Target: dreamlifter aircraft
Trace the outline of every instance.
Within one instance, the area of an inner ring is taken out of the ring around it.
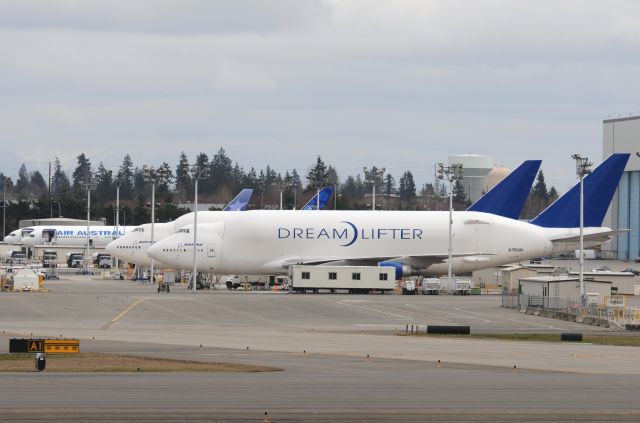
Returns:
[[[147,254],[148,248],[152,245],[151,236],[151,224],[145,224],[137,227],[127,235],[111,242],[106,249],[111,255],[121,260],[143,266],[151,265],[151,259]],[[170,236],[186,225],[193,224],[194,220],[194,213],[188,213],[171,222],[154,224],[154,242]],[[247,207],[253,191],[249,189],[243,189],[222,211],[244,211]],[[213,223],[222,220],[231,214],[218,211],[204,211],[198,213],[198,221],[204,223]],[[320,198],[319,202],[321,210],[325,207],[333,191],[333,187],[326,187],[320,190]],[[301,210],[313,210],[317,208],[319,195],[315,194]]]
[[[199,225],[200,238],[196,248],[198,270],[223,274],[286,274],[290,265],[301,263],[310,264],[374,265],[382,263],[400,268],[402,275],[441,275],[447,272],[448,242],[448,212],[390,211],[329,211],[310,214],[284,212],[252,211],[233,216],[223,222]],[[453,213],[453,271],[459,273],[575,250],[579,244],[579,186],[578,184],[529,223],[479,211],[461,211]],[[608,242],[617,232],[600,226],[629,158],[629,154],[614,154],[584,179],[584,230],[585,248]],[[191,256],[193,251],[192,226],[188,226],[176,234],[159,242],[148,251],[150,256],[172,266],[187,269],[191,266]]]

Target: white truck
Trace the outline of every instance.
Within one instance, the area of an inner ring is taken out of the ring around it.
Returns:
[[[321,290],[327,290],[332,293],[338,290],[345,290],[349,293],[369,293],[373,291],[388,292],[396,288],[395,269],[391,267],[377,266],[324,266],[302,265],[292,265],[289,270],[290,290],[294,292],[304,293],[308,291],[317,293]]]
[[[416,293],[416,280],[414,279],[407,279],[405,282],[404,286],[402,289],[403,294],[406,295],[415,295]]]
[[[472,284],[470,280],[462,279],[451,278],[451,279],[446,278],[442,278],[441,280],[444,291],[450,294],[455,295],[470,295],[471,291]]]
[[[422,282],[421,289],[422,294],[427,295],[438,295],[440,291],[441,284],[440,283],[440,279],[436,278],[423,278]]]

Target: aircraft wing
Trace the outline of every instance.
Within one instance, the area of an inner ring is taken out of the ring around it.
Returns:
[[[269,265],[276,265],[284,269],[296,264],[313,265],[375,266],[384,261],[398,262],[422,268],[427,268],[434,264],[441,263],[448,259],[448,254],[432,254],[430,255],[417,255],[397,257],[398,256],[387,256],[365,257],[353,258],[347,259],[335,257],[290,257],[281,259],[276,262],[269,263]],[[457,258],[461,257],[481,261],[484,259],[480,256],[485,256],[489,254],[473,252],[474,253],[453,253],[452,257]]]
[[[620,234],[631,231],[628,229],[623,229],[619,230],[613,230],[605,231],[597,233],[583,235],[584,241],[587,242],[596,242],[600,243],[609,241],[614,237]],[[576,243],[580,241],[580,236],[571,235],[573,236],[563,237],[562,236],[551,239],[554,244],[561,243]]]

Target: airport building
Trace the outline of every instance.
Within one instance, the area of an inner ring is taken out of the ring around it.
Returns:
[[[459,163],[463,165],[464,178],[460,181],[469,199],[472,203],[478,200],[485,192],[486,178],[494,167],[494,161],[492,157],[488,156],[472,154],[449,156],[448,160],[449,165]]]
[[[604,222],[604,225],[614,229],[631,229],[628,232],[621,234],[603,249],[609,249],[614,257],[621,260],[634,260],[640,257],[640,158],[638,154],[640,150],[640,116],[624,118],[603,120],[603,160],[614,153],[630,153],[631,156],[620,181],[618,189],[614,197]]]

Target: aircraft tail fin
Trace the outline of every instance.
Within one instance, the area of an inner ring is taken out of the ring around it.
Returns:
[[[599,227],[602,223],[629,158],[630,154],[612,154],[590,174],[584,178],[584,227]],[[557,228],[574,228],[580,226],[580,185],[579,183],[552,204],[530,222],[542,227]]]
[[[541,164],[541,160],[527,160],[467,209],[467,211],[472,211],[489,213],[513,219],[518,219],[524,206],[534,180]]]
[[[320,205],[319,209],[322,210],[325,208],[333,192],[333,186],[329,186],[321,189],[319,194],[320,198]],[[318,210],[318,194],[315,194],[300,210]]]
[[[243,189],[222,211],[242,211],[246,210],[253,192],[253,189]]]

